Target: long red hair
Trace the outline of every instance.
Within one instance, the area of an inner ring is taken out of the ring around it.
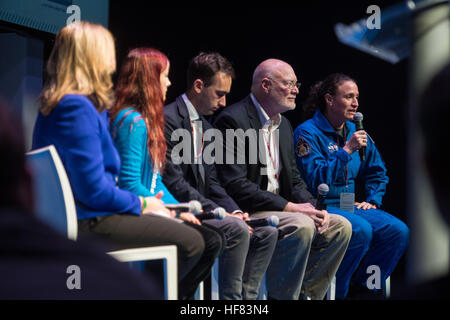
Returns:
[[[161,73],[165,70],[169,62],[167,56],[158,50],[151,48],[138,48],[130,51],[123,64],[120,71],[115,91],[116,97],[116,101],[110,112],[112,122],[120,111],[125,108],[132,106],[141,114],[145,122],[147,129],[147,146],[151,157],[152,165],[157,167],[162,172],[165,166],[166,153],[167,147],[164,135],[164,117],[163,112],[164,100],[161,88],[160,77]]]

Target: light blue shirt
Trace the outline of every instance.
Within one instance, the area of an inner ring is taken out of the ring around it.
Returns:
[[[159,191],[163,191],[162,201],[168,204],[179,203],[168,190],[162,181],[161,175],[157,170],[153,170],[151,159],[148,151],[147,142],[148,136],[145,122],[140,113],[131,108],[127,108],[118,113],[112,124],[111,131],[113,139],[121,160],[121,164],[118,181],[119,187],[144,197],[155,196]]]

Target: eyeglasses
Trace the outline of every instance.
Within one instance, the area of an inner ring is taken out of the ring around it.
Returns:
[[[296,88],[299,89],[301,87],[301,83],[297,81],[297,82],[292,81],[288,81],[272,79],[273,78],[268,77],[268,79],[276,82],[280,82],[289,89],[292,90]]]

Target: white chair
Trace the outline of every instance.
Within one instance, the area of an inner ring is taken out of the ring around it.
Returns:
[[[336,281],[336,277],[334,276],[327,291],[326,295],[326,299],[329,300],[335,300]]]
[[[266,279],[266,273],[265,273],[261,282],[260,286],[257,300],[267,300],[268,298],[268,293]],[[333,277],[333,279],[327,291],[326,296],[327,300],[335,300],[335,277]]]
[[[209,279],[206,279],[206,281],[210,282],[211,290],[211,300],[219,300],[219,258],[216,258],[212,268],[211,271],[211,275]],[[204,300],[205,298],[205,285],[203,280],[199,285],[195,294],[195,300]]]
[[[266,275],[265,273],[261,283],[259,291],[258,300],[267,300],[267,294],[266,279]],[[333,277],[332,281],[327,291],[326,296],[326,300],[335,300],[336,282],[336,277]],[[390,297],[390,277],[388,277],[385,282],[385,288],[384,288],[386,300]]]
[[[211,271],[211,300],[219,300],[219,258],[216,258],[215,262]]]
[[[267,285],[266,280],[267,282],[266,276],[267,278],[266,273],[265,273],[261,281],[261,282],[258,295],[257,300],[267,300],[268,298],[268,294]]]
[[[384,287],[385,298],[388,299],[390,298],[390,286],[391,288],[390,281],[390,277],[388,277],[385,282],[385,289]]]
[[[333,279],[327,292],[326,295],[327,300],[335,300],[336,281],[336,277],[333,277]],[[385,298],[388,299],[390,298],[390,277],[388,277],[385,282],[383,290],[385,294]]]
[[[66,172],[58,154],[54,146],[52,145],[32,151],[26,154],[27,158],[27,162],[33,172],[34,182],[35,202],[35,212],[38,218],[49,225],[57,231],[75,241],[77,238],[77,217],[75,204],[71,188]],[[141,271],[145,261],[164,259],[165,298],[169,300],[174,300],[178,299],[177,268],[177,249],[175,245],[169,245],[167,246],[162,246],[128,249],[110,252],[108,254],[120,261],[129,263],[132,268],[136,270]]]

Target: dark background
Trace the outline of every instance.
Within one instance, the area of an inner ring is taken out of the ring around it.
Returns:
[[[376,143],[385,160],[390,180],[384,202],[385,210],[407,222],[406,213],[406,129],[405,125],[407,102],[408,58],[394,65],[340,43],[334,33],[334,25],[339,22],[350,24],[371,14],[366,14],[367,6],[374,4],[379,6],[383,16],[383,9],[401,1],[317,1],[313,3],[292,3],[280,2],[278,7],[265,2],[245,4],[244,7],[222,2],[211,3],[195,7],[181,7],[175,4],[169,7],[151,7],[147,2],[133,1],[120,2],[112,0],[110,4],[109,27],[116,39],[118,67],[129,49],[141,46],[155,47],[168,55],[171,64],[170,77],[172,84],[167,93],[167,103],[171,102],[186,89],[185,73],[189,60],[201,51],[217,51],[229,59],[235,68],[237,76],[233,82],[231,92],[227,97],[227,104],[231,105],[249,94],[253,70],[260,62],[268,58],[282,59],[292,65],[302,86],[298,95],[296,110],[285,113],[294,128],[301,123],[302,106],[310,87],[317,81],[334,72],[344,72],[357,81],[360,94],[360,110],[364,115],[364,126]],[[392,291],[405,282],[405,256],[391,277]]]

